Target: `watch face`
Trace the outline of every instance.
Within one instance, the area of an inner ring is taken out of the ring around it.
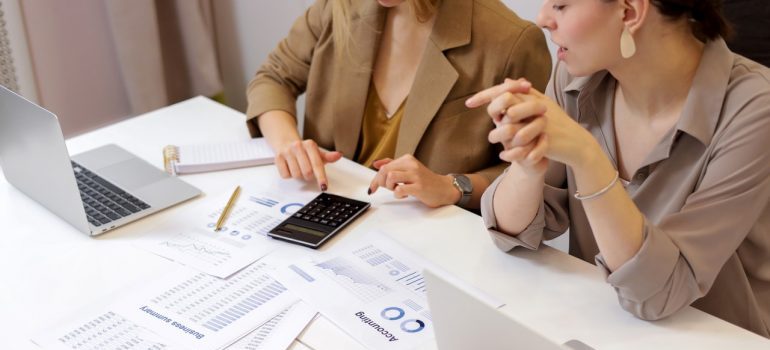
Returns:
[[[473,189],[472,184],[470,180],[467,176],[463,175],[454,175],[454,179],[463,193],[471,193]]]

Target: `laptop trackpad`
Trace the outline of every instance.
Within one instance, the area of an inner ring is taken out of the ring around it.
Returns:
[[[134,158],[97,170],[98,174],[119,187],[129,192],[135,191],[145,186],[161,180],[169,176],[139,158]]]

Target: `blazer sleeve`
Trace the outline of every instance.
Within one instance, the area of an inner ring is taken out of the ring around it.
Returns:
[[[517,79],[522,77],[531,82],[536,89],[543,91],[547,84],[552,71],[551,58],[542,30],[532,24],[528,24],[522,31],[509,52],[504,72],[507,78]],[[489,167],[476,172],[487,178],[490,183],[494,181],[508,166],[504,163],[500,163]]]
[[[529,23],[524,28],[509,53],[505,71],[506,77],[514,79],[525,78],[532,83],[533,87],[540,91],[544,91],[551,75],[552,69],[552,64],[550,52],[547,45],[543,31],[538,27],[533,24]]]
[[[656,225],[644,218],[642,246],[635,256],[610,274],[600,253],[596,257],[596,262],[607,275],[607,280],[616,290],[621,306],[639,318],[651,320],[663,318],[690,304],[708,292],[725,264],[751,232],[770,201],[770,154],[767,150],[767,137],[770,133],[770,93],[766,93],[739,109],[743,115],[735,118],[712,142],[716,143],[699,186],[688,196],[685,204],[680,210],[665,217]]]
[[[247,95],[248,105],[246,113],[248,126],[252,137],[260,137],[261,133],[256,122],[258,117],[267,111],[276,110],[286,111],[296,118],[296,98],[305,91],[308,79],[314,49],[325,26],[330,24],[330,14],[327,0],[318,0],[305,11],[293,24],[288,34],[269,55],[247,87]]]

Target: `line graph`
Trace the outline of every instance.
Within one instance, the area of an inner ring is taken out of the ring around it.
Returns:
[[[392,289],[363,272],[358,269],[343,257],[336,257],[327,261],[317,264],[316,266],[331,273],[334,281],[355,295],[364,302],[370,302],[375,300],[392,292]]]
[[[187,233],[181,233],[170,239],[159,242],[158,245],[164,248],[183,255],[189,256],[214,266],[218,266],[230,260],[231,254],[228,248],[219,246],[211,242],[204,241]]]

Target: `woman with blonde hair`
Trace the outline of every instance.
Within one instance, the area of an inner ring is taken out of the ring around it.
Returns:
[[[282,177],[316,181],[322,191],[329,185],[323,166],[344,156],[379,170],[369,189],[369,194],[381,186],[393,190],[396,197],[414,196],[430,207],[453,204],[477,208],[481,193],[504,168],[497,156],[501,149],[486,142],[486,135],[494,126],[482,111],[470,110],[463,104],[466,97],[508,77],[526,77],[537,89],[545,86],[551,71],[550,58],[542,31],[533,24],[522,20],[498,0],[317,0],[294,24],[289,34],[269,56],[248,86],[248,124],[253,136],[263,135],[276,152],[276,165]],[[296,97],[306,93],[303,136],[298,133],[296,118]]]
[[[483,216],[497,245],[506,251],[519,246],[531,249],[569,229],[571,254],[598,265],[615,291],[622,307],[642,319],[657,320],[690,305],[763,336],[770,337],[770,129],[770,69],[731,52],[723,39],[730,31],[721,14],[719,0],[545,0],[537,23],[551,32],[551,38],[558,46],[559,64],[545,96],[534,90],[527,94],[509,93],[508,89],[520,90],[514,80],[485,91],[467,101],[472,108],[490,102],[487,111],[499,126],[489,134],[489,140],[506,146],[501,157],[512,164],[486,191],[482,205]]]

